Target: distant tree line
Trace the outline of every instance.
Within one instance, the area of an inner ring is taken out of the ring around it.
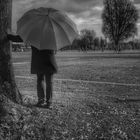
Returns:
[[[114,44],[106,39],[102,37],[95,37],[95,35],[93,39],[89,41],[88,39],[84,38],[85,39],[81,38],[75,39],[72,44],[73,45],[66,46],[61,49],[61,51],[70,50],[85,51],[83,52],[90,51],[102,51],[102,52],[106,50],[109,50],[116,51],[116,49],[114,49]],[[140,40],[136,39],[132,39],[134,40],[120,42],[118,45],[119,45],[119,49],[121,49],[118,51],[127,50],[140,50]]]
[[[61,51],[71,50],[84,51],[82,52],[91,51],[102,51],[102,52],[106,50],[112,50],[117,51],[115,50],[114,49],[113,44],[112,42],[108,42],[107,39],[106,39],[102,37],[96,37],[91,41],[89,42],[88,40],[84,38],[85,39],[81,39],[79,38],[74,40],[72,44],[73,45],[66,46],[61,49]],[[140,40],[136,39],[133,40],[119,43],[120,51],[127,50],[140,50]],[[23,52],[30,51],[31,47],[28,45],[22,43],[18,44],[19,43],[13,43],[12,46],[12,51],[15,52]]]
[[[84,51],[82,52],[91,51],[102,51],[102,52],[106,50],[112,50],[116,51],[113,46],[114,44],[106,39],[102,37],[96,37],[94,32],[94,37],[93,35],[90,39],[89,35],[88,37],[84,36],[84,37],[79,36],[79,38],[75,39],[72,44],[73,45],[66,46],[61,49],[61,51],[71,50]],[[134,39],[126,42],[124,41],[119,43],[119,45],[120,51],[125,50],[140,50],[140,39]],[[27,45],[23,43],[13,43],[12,46],[12,50],[13,52],[17,52],[30,51],[30,45]],[[92,31],[93,33],[93,30]]]

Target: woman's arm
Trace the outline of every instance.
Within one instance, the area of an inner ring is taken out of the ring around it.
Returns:
[[[16,42],[23,42],[22,38],[18,35],[16,35],[10,31],[12,30],[8,28],[6,32],[7,34],[7,38],[9,41]]]
[[[7,34],[7,37],[9,41],[16,42],[23,42],[22,38],[18,35]]]

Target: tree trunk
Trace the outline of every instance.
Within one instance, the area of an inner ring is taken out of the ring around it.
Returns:
[[[120,43],[121,42],[115,41],[113,44],[114,51],[118,53],[120,53],[121,50]]]
[[[11,26],[12,8],[12,0],[0,0],[0,87],[4,90],[6,94],[5,96],[6,96],[12,100],[17,103],[22,103],[22,98],[16,85],[14,73],[13,68],[11,57],[11,51],[12,49],[9,41],[7,40],[6,33],[7,28],[10,28],[11,30]],[[4,93],[0,93],[1,94],[3,94]]]

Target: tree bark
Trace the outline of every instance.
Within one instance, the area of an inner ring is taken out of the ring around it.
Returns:
[[[0,86],[5,92],[7,97],[11,99],[13,101],[17,103],[22,103],[22,99],[21,94],[20,94],[16,84],[15,79],[13,68],[11,54],[11,49],[12,51],[11,45],[7,38],[6,32],[7,28],[10,28],[11,30],[11,26],[12,8],[12,0],[0,0]],[[0,93],[0,94],[4,94],[2,93]]]

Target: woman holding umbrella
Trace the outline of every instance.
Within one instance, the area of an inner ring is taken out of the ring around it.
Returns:
[[[55,58],[55,51],[65,46],[72,44],[72,41],[78,36],[78,32],[76,26],[72,21],[70,18],[69,18],[63,13],[55,9],[51,8],[45,8],[41,7],[41,8],[29,10],[29,11],[25,13],[17,23],[17,36],[13,36],[12,34],[8,34],[8,39],[17,42],[23,41],[23,42],[31,44],[32,51],[31,68],[31,73],[37,75],[37,89],[38,101],[37,106],[42,107],[49,107],[52,101],[52,80],[53,74],[57,72],[57,66]],[[46,84],[46,95],[45,94],[44,85],[44,81]],[[46,96],[46,100],[45,101],[45,96]]]
[[[31,65],[31,74],[36,74],[37,76],[37,87],[38,103],[35,105],[39,107],[44,107],[49,108],[50,105],[52,100],[52,83],[53,73],[54,75],[57,71],[57,65],[55,59],[55,51],[51,50],[39,50],[33,46],[31,46],[32,50]],[[7,36],[8,40],[15,42],[23,42],[23,41],[20,36],[16,35],[13,35],[9,30]],[[45,99],[45,86],[46,88],[46,102]]]

